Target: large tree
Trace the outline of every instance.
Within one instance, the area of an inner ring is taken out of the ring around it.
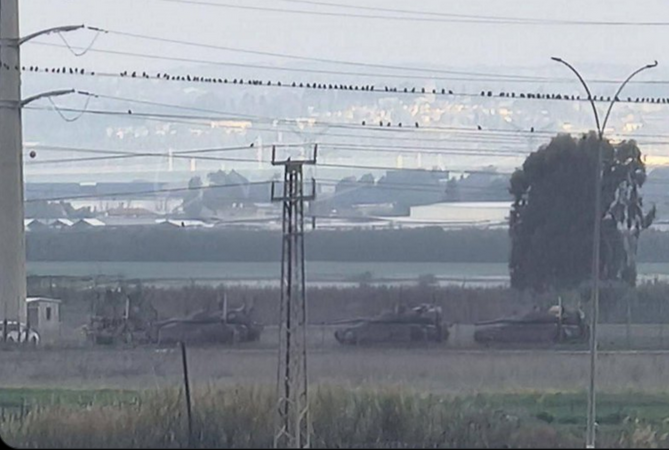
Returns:
[[[510,179],[510,191],[514,199],[510,216],[510,233],[512,244],[509,266],[512,286],[521,289],[531,288],[541,291],[550,288],[567,288],[576,286],[591,277],[595,192],[595,168],[599,143],[596,133],[591,133],[577,138],[564,134],[559,135],[530,155]],[[646,178],[646,171],[640,150],[634,141],[627,141],[614,145],[605,140],[602,144],[603,160],[602,197],[601,278],[613,280],[624,280],[631,284],[636,282],[636,244],[641,231],[650,225],[655,215],[655,207],[644,213],[640,189]]]

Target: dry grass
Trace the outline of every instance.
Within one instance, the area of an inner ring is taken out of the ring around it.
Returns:
[[[510,404],[493,396],[457,397],[434,395],[410,389],[384,388],[346,388],[339,386],[319,386],[312,390],[310,408],[312,429],[311,438],[313,448],[568,448],[582,446],[582,427],[542,421],[537,418],[532,407],[546,397],[520,394]],[[170,389],[143,393],[136,402],[113,405],[93,404],[84,408],[61,405],[35,409],[22,419],[5,422],[0,428],[3,437],[8,444],[28,448],[186,448],[189,444],[182,394],[178,390]],[[268,448],[272,446],[275,397],[273,389],[256,386],[217,389],[212,387],[196,389],[194,393],[192,448]],[[660,446],[669,444],[662,421],[639,418],[632,415],[620,419],[616,427],[603,427],[599,435],[599,444],[605,447],[634,448]],[[562,404],[560,399],[554,395],[551,401]],[[617,400],[623,402],[632,398],[628,396]]]
[[[456,351],[441,347],[421,348],[368,348],[334,347],[311,351],[309,357],[309,374],[311,383],[323,383],[407,386],[438,392],[460,393],[497,392],[524,390],[585,390],[588,373],[588,352],[516,351]],[[176,349],[137,348],[133,349],[97,349],[14,351],[0,351],[0,378],[4,387],[34,387],[143,389],[148,388],[179,386],[182,378],[180,355]],[[210,347],[189,349],[189,365],[194,384],[215,383],[219,385],[256,384],[266,385],[274,382],[277,355],[275,349]],[[611,391],[629,390],[644,391],[664,390],[669,372],[669,353],[638,352],[604,353],[600,354],[599,387]]]
[[[507,446],[531,439],[531,430],[522,428],[517,419],[506,414],[464,402],[397,390],[374,390],[321,387],[312,393],[311,414],[313,430],[312,445],[317,448],[347,448],[364,446],[429,448],[444,447],[493,447]],[[184,448],[189,443],[179,393],[173,390],[146,395],[142,401],[131,407],[91,406],[84,410],[58,407],[33,411],[24,420],[5,423],[2,434],[8,444],[32,448]],[[273,393],[268,389],[252,387],[221,390],[206,389],[196,392],[194,403],[194,421],[193,446],[200,448],[267,448],[273,445]],[[558,444],[576,441],[564,431]]]

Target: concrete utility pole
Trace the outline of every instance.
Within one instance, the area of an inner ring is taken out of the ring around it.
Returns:
[[[0,0],[0,299],[2,320],[17,320],[24,324],[27,318],[26,290],[25,247],[22,142],[22,121],[21,110],[23,106],[40,98],[71,93],[75,91],[59,91],[37,95],[22,102],[21,97],[21,78],[20,45],[35,37],[54,32],[67,32],[83,28],[83,25],[54,28],[34,33],[22,39],[19,35],[19,0]]]
[[[588,86],[578,71],[571,65],[560,58],[553,57],[552,60],[564,64],[576,75],[586,91],[595,119],[598,135],[598,143],[595,182],[595,204],[593,238],[591,315],[590,334],[590,376],[588,392],[588,402],[586,440],[586,448],[595,448],[596,432],[596,400],[595,396],[596,386],[597,338],[596,332],[598,320],[599,308],[600,262],[601,230],[602,212],[601,200],[603,161],[603,143],[605,130],[612,108],[626,84],[636,75],[644,70],[658,66],[657,61],[642,67],[633,72],[619,87],[610,103],[603,122],[600,126],[599,114]]]
[[[5,315],[2,320],[18,320],[23,323],[27,317],[26,293],[25,250],[23,185],[21,101],[18,0],[0,0],[0,190],[0,299],[4,307],[0,309]]]
[[[284,165],[283,195],[276,198],[273,182],[271,192],[272,201],[283,202],[283,238],[282,253],[279,346],[279,360],[277,378],[278,409],[276,431],[274,444],[275,448],[310,448],[310,428],[307,390],[308,386],[307,367],[306,334],[307,318],[304,249],[304,202],[315,199],[315,181],[311,195],[305,195],[303,187],[303,165],[316,165],[317,147],[314,147],[313,159],[276,161],[276,148],[273,146],[272,165]]]

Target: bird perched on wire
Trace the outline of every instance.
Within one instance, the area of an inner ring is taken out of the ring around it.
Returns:
[[[479,125],[477,125],[478,130],[482,130],[482,127]]]
[[[419,128],[419,123],[417,122],[415,122],[415,127],[418,128]]]
[[[362,122],[362,126],[365,126],[366,125],[366,121],[364,119]]]
[[[534,127],[531,127],[530,132],[533,133],[534,131]]]
[[[132,110],[130,108],[128,111],[128,114],[132,114]]]

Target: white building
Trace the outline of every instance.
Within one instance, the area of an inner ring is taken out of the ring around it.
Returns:
[[[27,297],[28,317],[28,326],[32,329],[37,331],[40,338],[40,342],[45,343],[51,343],[58,340],[60,336],[60,308],[61,300],[41,297]]]

